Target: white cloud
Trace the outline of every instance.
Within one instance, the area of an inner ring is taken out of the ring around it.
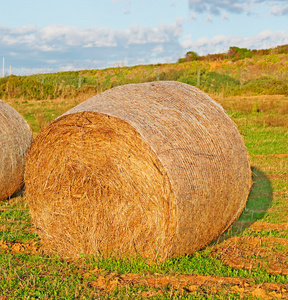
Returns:
[[[130,45],[135,44],[162,43],[174,41],[179,37],[182,32],[182,25],[180,21],[178,21],[174,24],[160,25],[154,28],[148,27],[143,27],[136,25],[131,26],[128,30],[116,30],[105,28],[92,28],[84,29],[68,26],[52,25],[41,29],[39,28],[35,28],[27,33],[23,34],[19,31],[12,29],[6,28],[2,34],[0,27],[0,44],[9,45],[23,45],[30,49],[46,51],[61,51],[70,47],[116,47],[122,43],[126,43]]]
[[[197,20],[196,14],[193,12],[190,17],[191,20]]]
[[[12,68],[11,73],[15,75],[27,75],[48,73],[52,73],[58,71],[60,71],[53,68],[45,68],[37,67],[30,67],[16,68],[12,66]]]
[[[161,53],[165,50],[164,49],[162,45],[160,45],[156,46],[153,50],[152,49],[153,53]]]
[[[108,67],[115,62],[124,60],[127,65],[135,65],[140,58],[147,63],[157,60],[162,63],[164,52],[166,58],[176,61],[182,50],[179,39],[182,33],[182,24],[183,20],[178,19],[174,24],[163,24],[156,27],[143,27],[134,25],[125,30],[115,30],[107,28],[80,28],[68,26],[52,25],[42,28],[38,28],[33,26],[25,28],[16,28],[0,27],[0,47],[9,61],[14,67],[22,70],[27,68],[32,70],[41,70],[43,65],[50,69],[52,68],[58,70],[62,68],[69,68],[73,65],[82,66],[86,68],[88,63],[91,68]]]
[[[213,22],[213,18],[212,18],[211,14],[208,14],[208,15],[205,20],[206,23],[212,23]]]
[[[204,1],[200,0],[189,0],[189,5],[190,9],[192,9],[198,12],[202,13],[206,11],[218,16],[223,9],[234,13],[241,13],[245,11],[245,2],[249,2],[250,1],[238,0],[208,0]]]
[[[11,29],[11,33],[18,34],[26,34],[34,31],[37,27],[34,25],[23,25],[25,26],[16,27],[18,28]]]
[[[279,16],[288,15],[288,5],[284,5],[283,7],[278,7],[280,6],[276,5],[272,7],[270,11],[271,14],[277,16]]]
[[[74,67],[76,66],[72,64],[70,65],[62,66],[60,70],[62,72],[73,71],[80,70],[80,68]]]
[[[228,13],[226,12],[224,12],[222,16],[222,20],[229,20]]]
[[[155,28],[145,27],[141,27],[137,25],[130,26],[130,30],[125,32],[128,39],[127,43],[130,45],[135,44],[158,43],[164,43],[173,40],[175,41],[180,36],[182,32],[182,28],[180,23],[176,23],[178,24],[166,25],[159,25],[159,26]]]
[[[264,6],[271,7],[271,14],[278,15],[288,15],[288,6],[286,0],[204,0],[206,1],[198,0],[189,0],[189,6],[191,10],[201,13],[206,12],[210,13],[214,15],[219,15],[224,12],[228,12],[238,14],[243,13],[252,14],[256,14],[260,6]]]
[[[185,40],[181,44],[186,51],[189,50],[197,52],[200,55],[204,55],[216,53],[222,53],[227,51],[230,46],[237,46],[242,48],[255,49],[265,49],[278,46],[279,45],[288,44],[288,31],[286,30],[277,31],[273,32],[269,30],[260,32],[258,35],[247,37],[241,37],[233,36],[217,35],[210,39],[206,37],[199,38],[195,41],[192,40],[191,36],[187,36]]]
[[[92,43],[88,43],[88,44],[83,45],[83,48],[92,48],[93,46],[93,44]]]

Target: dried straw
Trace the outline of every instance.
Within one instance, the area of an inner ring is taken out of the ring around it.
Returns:
[[[24,170],[24,164],[28,148],[32,140],[32,133],[27,123],[19,113],[6,103],[0,100],[0,200],[6,199],[23,188]]]
[[[191,253],[203,247],[222,233],[240,214],[246,202],[251,184],[251,174],[247,152],[242,139],[236,127],[221,107],[199,89],[183,83],[166,81],[119,86],[104,92],[80,104],[66,113],[46,127],[36,138],[28,154],[25,176],[26,186],[26,194],[32,218],[46,247],[62,256],[75,258],[82,254],[99,253],[103,255],[137,253],[148,258],[164,260],[168,257]]]

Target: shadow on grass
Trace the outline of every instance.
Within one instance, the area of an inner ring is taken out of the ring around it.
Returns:
[[[19,191],[18,191],[10,196],[8,198],[3,200],[2,203],[6,202],[9,203],[9,201],[13,200],[14,199],[19,197],[23,197],[24,195],[24,189],[26,188],[23,188]],[[1,297],[0,299],[1,300]]]
[[[229,229],[224,232],[221,236],[217,238],[217,242],[220,242],[230,237],[238,234],[242,232],[249,227],[255,222],[259,220],[263,219],[268,209],[271,205],[273,197],[273,192],[270,180],[269,180],[265,174],[255,167],[251,167],[253,184],[246,205],[242,213],[239,218],[235,221]],[[212,243],[216,243],[215,239]]]

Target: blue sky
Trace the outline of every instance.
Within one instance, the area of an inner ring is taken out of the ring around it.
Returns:
[[[97,69],[117,66],[176,62],[178,58],[183,57],[187,51],[194,51],[201,55],[223,52],[227,52],[230,46],[245,47],[251,49],[257,49],[274,47],[278,45],[288,44],[288,0],[206,0],[108,0],[104,1],[88,0],[10,0],[1,2],[0,35],[0,57],[5,56],[5,71],[8,75],[10,66],[13,74],[18,75],[47,72],[53,72],[82,69]]]

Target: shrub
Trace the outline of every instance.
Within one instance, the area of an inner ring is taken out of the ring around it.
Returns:
[[[248,82],[244,83],[242,90],[245,91],[249,91],[257,95],[260,94],[265,94],[269,95],[276,94],[283,94],[287,93],[288,88],[288,84],[287,80],[279,80],[265,76],[258,78],[249,80]]]

